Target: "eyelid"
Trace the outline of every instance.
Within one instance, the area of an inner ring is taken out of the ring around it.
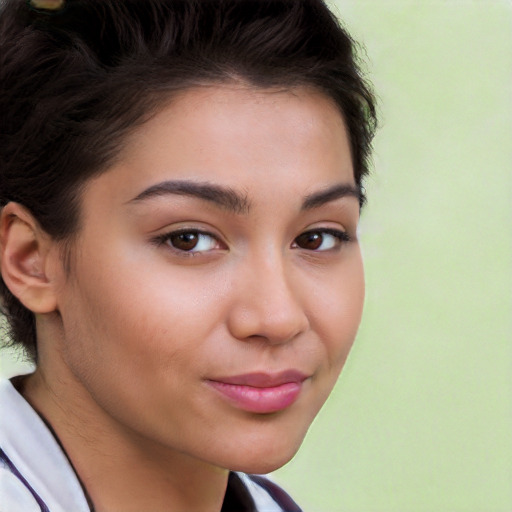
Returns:
[[[171,223],[154,230],[149,234],[152,240],[157,240],[161,238],[165,238],[171,235],[176,234],[192,232],[210,236],[226,244],[225,240],[225,236],[214,227],[201,221],[180,221],[182,222]]]
[[[328,225],[315,225],[309,226],[301,231],[298,236],[307,233],[315,233],[317,232],[330,234],[334,236],[338,236],[343,238],[347,238],[353,239],[355,235],[351,234],[351,229],[348,229],[344,226],[337,224],[336,226]]]

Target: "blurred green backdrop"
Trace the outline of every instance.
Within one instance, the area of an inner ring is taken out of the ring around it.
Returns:
[[[375,171],[366,184],[370,202],[363,213],[361,232],[367,272],[366,310],[358,338],[335,391],[311,429],[297,458],[274,475],[308,512],[512,512],[512,4],[510,0],[340,0],[331,4],[355,38],[366,46],[370,75],[380,99],[381,127],[375,145]],[[4,375],[15,373],[21,367],[16,355],[3,350],[0,372]]]

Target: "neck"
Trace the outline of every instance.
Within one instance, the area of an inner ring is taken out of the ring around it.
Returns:
[[[44,371],[44,366],[39,366],[34,374],[26,378],[21,392],[32,405],[52,426],[81,481],[96,512],[138,512],[145,510],[184,512],[217,512],[221,509],[229,472],[147,438],[121,424],[105,413],[73,376]]]

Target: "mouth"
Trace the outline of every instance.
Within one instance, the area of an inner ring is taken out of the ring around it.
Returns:
[[[240,409],[248,412],[266,414],[280,411],[289,407],[298,399],[308,375],[296,370],[288,370],[277,374],[255,373],[210,379],[205,382],[223,398]]]

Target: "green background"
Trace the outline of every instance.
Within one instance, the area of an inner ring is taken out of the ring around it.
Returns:
[[[400,0],[340,0],[331,4],[355,38],[366,46],[369,73],[380,98],[381,127],[375,143],[374,173],[366,183],[369,200],[360,225],[367,277],[366,309],[358,338],[335,391],[312,427],[296,459],[273,475],[308,512],[512,512],[512,4],[510,0]],[[0,372],[6,376],[19,368],[4,350]]]
[[[367,182],[369,203],[362,216],[361,231],[367,277],[367,305],[358,338],[335,391],[312,428],[296,459],[275,475],[309,512],[512,512],[512,3],[508,1],[385,1],[340,0],[332,5],[353,35],[366,46],[370,73],[380,99],[382,126],[375,144],[374,174]]]

